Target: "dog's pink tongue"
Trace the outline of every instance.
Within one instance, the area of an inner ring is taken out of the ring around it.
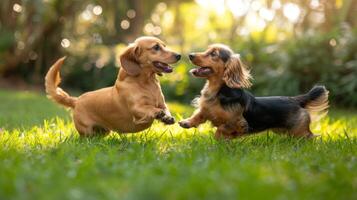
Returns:
[[[212,69],[207,67],[198,67],[200,68],[195,68],[190,70],[190,73],[194,75],[202,76],[209,75],[211,72],[212,74]]]
[[[212,72],[211,71],[211,69],[206,67],[201,67],[203,68],[199,68],[199,72],[205,74]]]
[[[171,67],[167,64],[159,62],[158,61],[157,66],[162,69],[163,72],[167,73],[171,73],[173,71]]]
[[[163,71],[166,73],[171,73],[173,71],[171,67],[168,65],[167,65],[163,67]]]

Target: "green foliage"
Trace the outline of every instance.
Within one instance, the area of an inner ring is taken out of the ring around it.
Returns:
[[[357,46],[356,41],[357,36],[356,31],[346,30],[343,32],[325,34],[305,35],[290,42],[286,42],[270,53],[271,59],[253,65],[253,73],[256,81],[253,87],[258,93],[262,93],[266,95],[280,95],[282,94],[295,95],[299,93],[308,91],[314,84],[324,84],[330,91],[330,98],[331,102],[340,105],[353,107],[357,106],[357,80],[355,77],[357,73],[357,57],[356,50]],[[260,58],[259,53],[256,57]]]
[[[260,41],[255,41],[252,37],[246,40],[242,39],[231,45],[234,51],[242,55],[242,59],[251,70],[253,77],[253,86],[251,89],[255,95],[271,96],[272,95],[297,95],[308,91],[316,84],[324,84],[330,91],[330,100],[332,104],[337,104],[344,107],[357,107],[357,80],[356,76],[357,72],[357,30],[344,29],[346,30],[325,34],[304,35],[293,40],[286,41],[278,44],[273,44]],[[166,75],[169,83],[165,82],[165,77],[163,82],[164,93],[170,99],[188,102],[198,95],[203,86],[203,80],[198,79],[188,75],[188,70],[194,66],[186,60],[182,60],[183,64],[179,64],[185,66],[184,74],[189,76],[177,81],[171,77],[175,75]],[[180,71],[175,71],[175,73],[183,73]],[[180,92],[177,88],[181,90],[185,92]]]
[[[114,61],[109,62],[107,66],[101,69],[97,68],[94,62],[88,62],[89,57],[85,57],[79,60],[75,60],[71,58],[66,59],[66,62],[63,68],[63,73],[62,75],[63,79],[64,87],[71,88],[75,88],[81,91],[88,91],[114,85],[116,77],[117,77],[118,69],[115,65]],[[72,66],[83,66],[81,67],[70,67]]]
[[[330,117],[314,125],[313,131],[323,136],[314,140],[304,140],[267,133],[251,136],[230,141],[215,141],[212,137],[214,130],[208,123],[201,126],[197,129],[185,130],[176,125],[168,126],[155,122],[152,128],[137,134],[121,135],[114,133],[104,138],[80,139],[72,123],[61,118],[54,118],[53,110],[64,113],[42,96],[31,93],[0,92],[0,97],[6,105],[16,102],[18,106],[1,106],[0,110],[7,114],[22,112],[21,117],[32,119],[33,124],[19,128],[14,128],[25,122],[20,118],[7,118],[1,121],[1,126],[11,123],[14,127],[0,129],[0,199],[222,199],[278,199],[356,199],[357,160],[355,156],[357,152],[357,116],[355,112],[345,111],[333,111]],[[171,110],[178,118],[182,115],[189,116],[192,112],[192,108],[175,103],[169,105]],[[39,111],[49,113],[44,116],[38,115]],[[38,118],[47,118],[43,123],[39,123]],[[39,103],[44,105],[38,110]]]
[[[32,1],[4,0],[0,5],[0,76],[14,80],[22,79],[31,84],[43,84],[43,77],[53,62],[64,55],[68,56],[63,72],[63,86],[67,89],[87,91],[111,85],[115,82],[118,65],[116,59],[126,45],[140,35],[154,35],[164,40],[169,47],[185,55],[190,52],[204,50],[211,43],[224,43],[232,47],[252,69],[254,80],[252,91],[257,95],[294,95],[305,92],[315,84],[323,84],[328,87],[333,104],[346,107],[357,107],[357,81],[355,77],[357,65],[356,19],[354,12],[357,4],[355,0],[321,1],[300,1],[286,0],[268,1],[262,0],[252,1],[204,1],[182,0],[167,1],[149,0],[144,2],[139,0],[85,0],[81,1],[61,0],[40,0]],[[188,73],[191,65],[186,58],[176,65],[175,72],[161,78],[166,99],[189,103],[199,92],[203,85],[203,81],[191,77]]]

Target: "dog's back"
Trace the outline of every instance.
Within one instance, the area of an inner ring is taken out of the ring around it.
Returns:
[[[297,113],[301,108],[295,101],[288,97],[280,96],[278,97],[259,97],[253,98],[247,108],[246,112],[243,113],[243,115],[246,119],[249,125],[249,132],[259,132],[267,129],[276,128],[290,127],[292,123],[288,120]]]
[[[235,104],[241,104],[245,109],[243,115],[249,126],[248,132],[252,133],[270,129],[282,129],[295,132],[297,132],[306,134],[311,131],[308,129],[311,119],[317,119],[313,116],[324,114],[327,112],[328,104],[328,91],[322,86],[316,86],[307,93],[306,94],[293,97],[280,96],[264,97],[255,97],[250,93],[242,89],[233,89],[223,85],[218,94],[218,97],[222,106],[227,109]]]

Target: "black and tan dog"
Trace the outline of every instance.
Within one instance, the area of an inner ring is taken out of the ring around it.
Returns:
[[[202,77],[208,80],[206,86],[201,92],[201,96],[198,101],[198,109],[193,116],[178,123],[185,128],[195,127],[207,120],[211,121],[217,127],[216,138],[232,138],[250,133],[254,133],[270,129],[299,137],[309,137],[313,136],[309,126],[312,119],[318,116],[320,117],[327,113],[328,103],[328,91],[322,86],[314,86],[307,94],[291,97],[282,96],[272,97],[255,97],[250,93],[242,89],[250,86],[249,80],[250,76],[249,72],[242,64],[238,55],[233,53],[231,49],[223,45],[212,45],[208,50],[202,53],[194,53],[189,56],[192,63],[200,67],[191,70],[192,74],[197,77]]]

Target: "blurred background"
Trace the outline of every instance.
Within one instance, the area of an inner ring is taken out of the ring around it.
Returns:
[[[153,35],[162,39],[173,49],[186,54],[192,51],[204,50],[209,44],[218,42],[227,44],[236,52],[241,54],[243,61],[251,68],[254,79],[252,90],[256,95],[293,95],[306,91],[318,83],[325,84],[330,91],[332,104],[342,107],[357,107],[357,0],[166,0],[21,0],[0,0],[0,88],[8,90],[25,89],[44,91],[43,87],[44,75],[55,60],[65,55],[68,56],[62,71],[62,87],[77,94],[82,92],[113,85],[118,69],[117,56],[126,45],[142,35]],[[187,73],[191,66],[186,57],[177,64],[174,73],[160,77],[166,100],[188,103],[198,94],[203,85],[203,80],[194,79]]]

